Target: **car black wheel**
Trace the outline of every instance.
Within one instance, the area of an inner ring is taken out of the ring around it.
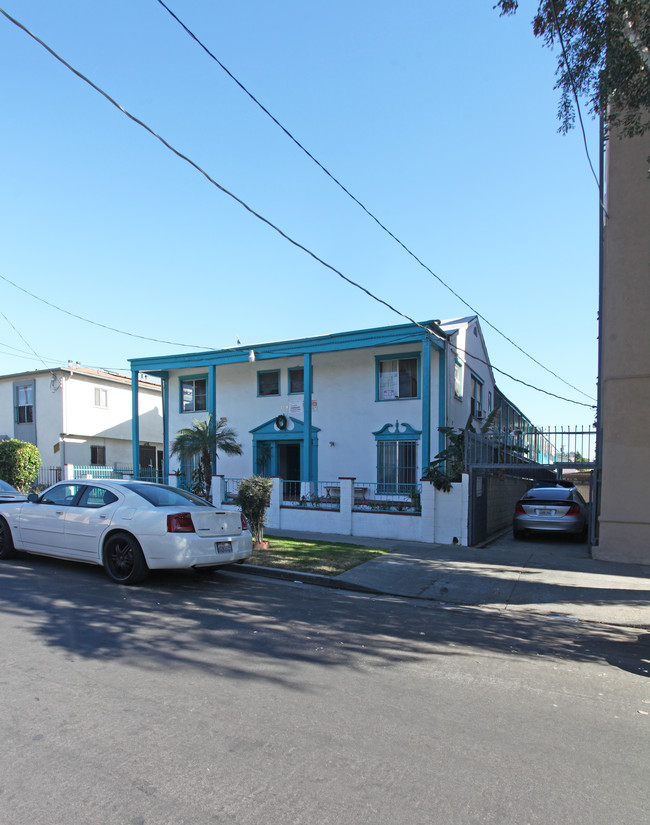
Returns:
[[[110,536],[105,543],[103,555],[104,566],[107,574],[114,582],[126,585],[132,585],[140,582],[147,576],[148,568],[140,546],[136,539],[128,533],[120,532]]]
[[[0,518],[0,560],[4,560],[14,558],[16,554],[9,526],[3,518]]]
[[[519,540],[523,539],[525,535],[525,531],[523,530],[513,529],[513,536],[515,540]]]

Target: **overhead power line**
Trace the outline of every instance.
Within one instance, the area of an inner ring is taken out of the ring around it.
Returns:
[[[169,7],[163,0],[156,0],[183,29],[232,80],[282,131],[299,149],[303,152],[349,197],[387,234],[412,258],[460,301],[487,324],[493,330],[533,362],[566,385],[589,398],[595,399],[557,374],[534,357],[493,324],[448,284],[425,263],[370,210],[295,137],[225,65]],[[586,148],[586,139],[583,126],[583,133]],[[587,155],[591,166],[591,160],[587,149]]]
[[[175,148],[146,124],[125,109],[104,91],[84,75],[69,64],[42,40],[0,7],[0,13],[34,40],[74,74],[90,86],[130,119],[162,143],[167,149],[190,165],[218,189],[241,205],[244,209],[276,232],[287,241],[307,254],[323,266],[391,311],[423,330],[429,335],[447,339],[446,334],[438,327],[436,332],[416,321],[344,274],[299,242],[294,239],[219,183],[190,158]],[[201,349],[211,349],[194,345],[181,344],[149,338],[114,328],[85,318],[55,305],[29,292],[0,274],[0,278],[34,298],[66,314],[92,324],[117,333],[176,346],[185,346]],[[521,384],[553,397],[581,406],[591,407],[591,405],[563,397],[551,392],[534,386],[491,365],[492,369]]]
[[[213,347],[169,341],[155,338],[133,333],[110,326],[84,317],[61,307],[33,293],[12,281],[8,278],[0,273],[0,278],[31,297],[69,316],[116,333],[143,340],[167,344],[173,346],[178,346],[203,350],[208,350]]]

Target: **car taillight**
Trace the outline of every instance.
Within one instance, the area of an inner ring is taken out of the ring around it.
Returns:
[[[195,532],[195,528],[190,513],[187,512],[183,513],[171,514],[167,516],[167,531],[170,532],[187,532],[185,533]]]
[[[525,514],[525,511],[522,504],[518,501],[515,508],[515,512],[519,514]]]
[[[241,514],[240,512],[241,518],[241,527],[243,531],[247,531],[249,530],[249,526],[247,520],[242,512]]]
[[[578,515],[580,511],[579,506],[576,502],[572,503],[566,515]]]

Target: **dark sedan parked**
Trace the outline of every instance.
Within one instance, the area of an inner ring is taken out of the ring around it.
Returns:
[[[527,531],[568,533],[578,540],[584,540],[587,534],[588,516],[588,505],[576,488],[559,485],[544,487],[537,487],[530,490],[517,502],[513,519],[513,534],[515,539],[522,539]]]

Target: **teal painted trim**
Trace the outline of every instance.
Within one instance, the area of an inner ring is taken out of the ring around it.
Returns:
[[[421,386],[421,351],[415,351],[413,352],[395,353],[389,354],[375,355],[375,401],[385,403],[417,400],[421,398],[422,387]],[[405,398],[383,399],[379,398],[379,366],[380,362],[388,360],[396,360],[412,359],[417,358],[417,387],[418,393],[414,396],[410,396]]]
[[[132,453],[133,475],[136,480],[140,478],[139,434],[139,371],[132,368],[131,375],[132,409]]]
[[[422,472],[427,468],[430,462],[431,422],[431,347],[427,342],[423,342],[422,363],[422,427],[421,464]]]
[[[300,366],[292,366],[287,368],[287,395],[304,395],[305,379],[304,380],[305,372],[305,368]],[[291,372],[300,370],[303,374],[303,390],[295,391],[291,391]],[[313,389],[313,368],[310,371],[310,377],[312,384]]]
[[[446,426],[447,407],[446,409],[447,401],[447,358],[446,351],[438,352],[439,368],[438,374],[439,376],[439,400],[438,423],[438,428]],[[439,431],[438,440],[438,453],[445,449],[445,435]]]
[[[280,369],[269,369],[267,370],[258,370],[256,379],[257,385],[257,398],[269,398],[277,397],[281,395],[281,373]],[[278,377],[278,392],[276,393],[261,395],[259,391],[259,376],[262,374],[269,374],[271,373],[276,373]]]
[[[287,341],[244,346],[219,350],[135,359],[129,359],[132,368],[153,375],[159,375],[160,370],[207,367],[212,364],[216,365],[248,362],[250,350],[254,351],[256,361],[280,358],[301,356],[307,353],[312,354],[419,342],[428,339],[432,345],[443,351],[447,340],[447,335],[429,320],[422,324],[431,326],[434,331],[430,333],[412,324],[376,328]]]
[[[310,354],[305,354],[303,367],[304,371],[303,415],[304,421],[303,448],[301,452],[301,459],[302,463],[301,472],[302,479],[309,481],[317,481],[313,474],[315,463],[313,460],[311,444],[312,422],[312,366]]]
[[[168,376],[165,372],[161,377],[162,417],[163,415],[163,480],[166,485],[168,483],[169,469],[169,381]]]
[[[209,387],[208,372],[203,372],[203,373],[188,375],[183,375],[178,377],[178,408],[179,414],[194,414],[198,412],[207,412],[202,410],[195,410],[187,411],[183,410],[183,403],[182,382],[187,381],[206,380],[206,409],[209,404],[209,398],[208,393]]]
[[[381,429],[372,433],[375,437],[376,441],[381,441],[420,440],[421,431],[415,429],[407,423],[400,424],[397,420],[394,425],[389,423],[385,424]],[[400,426],[404,429],[401,433],[399,430]],[[390,430],[394,428],[392,432]]]
[[[208,413],[214,425],[216,422],[216,367],[212,364],[208,370],[207,393],[206,404]],[[216,473],[217,461],[217,454],[215,450],[211,454],[212,474]]]
[[[255,437],[264,437],[265,440],[302,440],[304,429],[304,422],[289,416],[288,419],[293,425],[293,429],[289,430],[276,430],[275,425],[276,417],[248,431]],[[316,427],[312,425],[311,430],[313,436],[320,432],[320,428]]]

